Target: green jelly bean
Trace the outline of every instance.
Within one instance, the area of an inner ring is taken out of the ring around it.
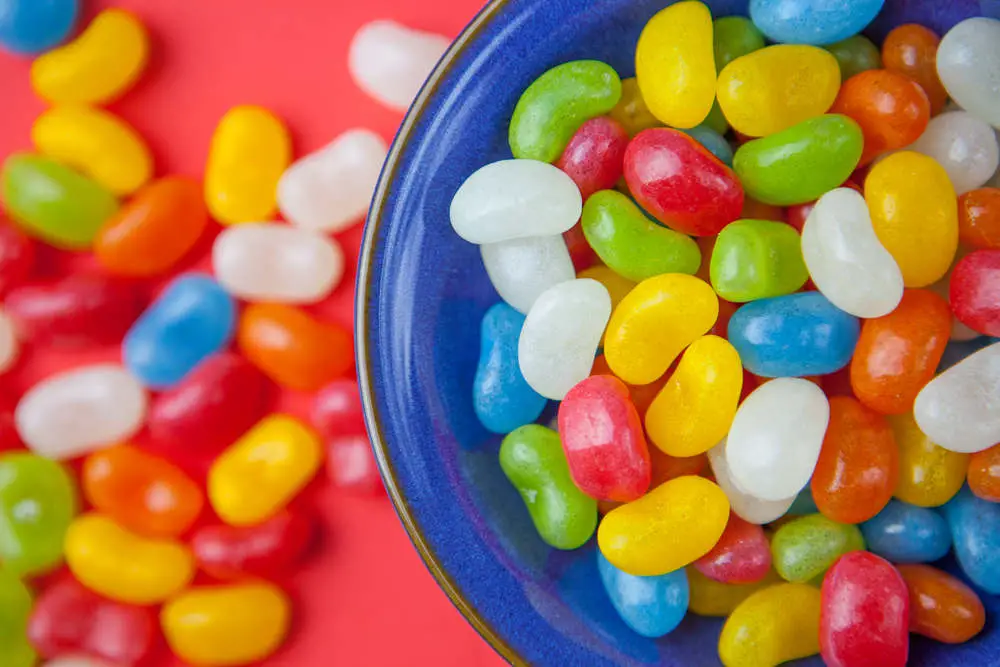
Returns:
[[[2,197],[9,215],[30,234],[57,247],[77,250],[89,248],[102,224],[117,211],[119,203],[112,193],[94,181],[53,160],[30,154],[21,153],[12,155],[4,162],[2,173]]]
[[[701,261],[700,249],[692,238],[651,221],[632,200],[618,191],[607,190],[598,192],[590,197],[583,209],[582,226],[587,241],[604,263],[619,275],[637,282],[665,273],[683,273],[692,275],[698,271]]]
[[[733,60],[765,47],[765,38],[749,18],[737,16],[731,16],[714,20],[714,45],[716,68],[718,73]]]
[[[12,453],[0,457],[0,559],[8,570],[17,575],[33,575],[47,572],[59,564],[62,558],[64,536],[78,509],[76,491],[71,477],[63,465],[49,459],[26,453]]]
[[[520,494],[542,539],[548,544],[558,549],[567,550],[575,549],[586,543],[594,533],[597,523],[597,502],[578,489],[572,480],[558,433],[540,425],[530,424],[513,431],[503,440],[499,455],[501,467],[507,477]]]
[[[863,35],[855,35],[845,40],[823,47],[834,55],[840,66],[843,81],[863,71],[882,68],[881,54],[878,48],[873,42]]]
[[[795,583],[805,583],[823,575],[839,557],[849,552],[865,550],[863,535],[857,526],[837,523],[820,514],[812,514],[792,520],[779,528],[773,536],[771,545],[774,567],[778,574],[787,581]]]
[[[515,158],[530,159],[552,163],[559,159],[572,137],[584,122],[610,112],[619,102],[622,92],[621,80],[613,68],[599,61],[573,61],[553,68],[537,79],[522,95],[515,108],[510,126],[509,137],[510,146]]]
[[[794,228],[784,223],[764,220],[739,220],[726,226],[719,235],[710,261],[710,279],[714,289],[721,298],[736,303],[741,303],[794,293],[803,286],[808,278],[808,272],[802,256],[800,236]]]
[[[863,137],[860,127],[848,117],[837,114],[829,114],[810,119],[778,133],[746,143],[737,150],[734,160],[734,168],[748,195],[757,201],[778,206],[789,206],[814,201],[827,192],[842,185],[856,168],[860,160],[863,148]]]
[[[0,664],[4,667],[32,667],[36,664],[37,656],[27,638],[27,627],[32,605],[32,596],[29,590],[21,580],[7,569],[0,568]]]
[[[725,117],[717,100],[716,100],[708,116],[703,122],[701,126],[705,126],[724,136],[729,130],[729,124]]]

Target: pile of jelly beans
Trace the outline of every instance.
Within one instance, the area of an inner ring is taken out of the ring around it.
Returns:
[[[524,502],[542,541],[558,549],[578,549],[596,534],[600,575],[613,607],[636,633],[655,638],[673,631],[688,613],[726,617],[717,649],[727,667],[772,665],[818,653],[832,667],[905,665],[911,632],[947,643],[967,642],[985,627],[980,592],[1000,595],[1000,346],[991,337],[1000,335],[1000,188],[987,187],[998,168],[1000,21],[986,18],[963,20],[942,37],[915,23],[893,29],[880,49],[861,33],[882,9],[882,0],[750,0],[750,17],[715,17],[701,1],[674,3],[650,19],[639,38],[632,80],[599,61],[568,61],[539,76],[516,102],[508,132],[513,158],[486,165],[467,178],[451,201],[451,223],[458,236],[480,246],[485,268],[502,301],[485,312],[472,404],[485,429],[504,436],[498,462]],[[962,578],[930,565],[954,550]],[[555,425],[537,424],[549,401],[560,401]]]

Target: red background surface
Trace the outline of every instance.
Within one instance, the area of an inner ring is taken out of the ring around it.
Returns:
[[[234,104],[251,103],[267,106],[285,118],[293,134],[298,156],[318,148],[355,125],[372,128],[390,139],[402,118],[371,101],[353,86],[345,64],[349,41],[359,26],[376,18],[393,18],[412,26],[455,36],[479,8],[482,0],[293,0],[128,0],[106,1],[83,0],[87,20],[102,7],[117,6],[135,11],[148,26],[155,42],[153,60],[141,83],[112,109],[130,122],[146,137],[156,155],[158,172],[201,176],[211,133],[222,114]],[[297,616],[294,633],[285,650],[265,663],[272,667],[436,665],[441,667],[504,664],[460,616],[424,568],[386,498],[354,498],[320,487],[314,496],[324,524],[322,545],[290,583]],[[30,147],[29,128],[44,106],[29,90],[28,61],[0,53],[0,157]],[[15,374],[16,391],[58,367],[117,356],[114,349],[95,351],[84,356],[36,352]],[[328,303],[319,308],[323,316],[349,324],[352,317],[353,271]],[[88,259],[53,255],[47,271],[59,274]],[[347,252],[356,256],[361,236],[360,226],[339,237]],[[284,395],[280,408],[302,415],[306,400],[303,396]]]

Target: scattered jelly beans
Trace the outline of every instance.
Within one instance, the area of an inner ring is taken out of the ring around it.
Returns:
[[[982,602],[973,590],[955,577],[927,565],[904,565],[897,567],[906,582],[910,597],[910,631],[938,641],[952,644],[963,643],[970,640],[982,630],[985,624],[985,610]]]
[[[27,638],[26,630],[33,603],[31,591],[15,574],[4,568],[0,568],[0,661],[6,667],[34,667],[37,660],[35,650]]]
[[[794,583],[807,583],[824,574],[839,557],[849,552],[863,550],[865,546],[861,531],[855,526],[835,522],[820,514],[813,514],[794,519],[783,525],[776,531],[772,539],[771,548],[775,570],[785,580]]]
[[[962,486],[968,466],[969,456],[947,450],[934,443],[917,425],[911,412],[889,418],[900,451],[899,460],[899,481],[894,494],[899,500],[922,507],[938,507],[949,501]]]
[[[951,537],[948,526],[941,514],[932,510],[893,499],[878,515],[862,524],[861,528],[868,550],[894,563],[925,563],[935,561],[945,556],[951,547]]]
[[[0,46],[15,53],[28,55],[40,53],[55,47],[71,33],[79,15],[79,0],[4,0],[0,6]]]
[[[936,60],[940,37],[928,28],[911,23],[896,27],[887,35],[882,47],[882,61],[887,70],[898,72],[917,82],[925,92],[930,102],[932,115],[936,115],[944,109],[948,95],[938,76]]]
[[[844,40],[825,46],[826,50],[832,53],[837,60],[840,67],[842,82],[864,71],[882,68],[882,58],[878,47],[863,35],[855,35]]]
[[[795,229],[784,223],[765,220],[740,220],[727,225],[719,234],[711,257],[710,274],[712,286],[721,298],[734,303],[741,303],[790,294],[800,289],[809,277],[803,260],[800,237]]]
[[[745,521],[731,514],[724,532],[716,546],[706,555],[694,562],[693,567],[707,577],[728,584],[747,584],[763,580],[771,570],[772,556],[767,537],[760,526]]]
[[[772,41],[799,44],[830,44],[845,39],[862,31],[875,17],[881,9],[885,0],[856,0],[846,6],[835,0],[751,0],[749,7],[750,16],[756,26]]]
[[[283,511],[275,516],[255,526],[235,527],[222,524],[205,526],[197,530],[191,538],[191,546],[200,568],[219,580],[230,580],[250,577],[273,578],[285,576],[292,571],[310,545],[315,532],[314,522],[306,514]]]
[[[480,245],[483,263],[492,284],[501,298],[522,313],[528,313],[539,296],[553,286],[574,279],[575,271],[572,257],[562,235],[555,235],[516,239]]]
[[[964,109],[995,127],[1000,127],[1000,110],[995,103],[995,83],[1000,73],[1000,56],[994,48],[1000,36],[1000,21],[992,18],[969,18],[955,25],[942,39],[937,52],[937,71],[944,86],[951,98]]]
[[[815,587],[803,584],[781,584],[768,587],[753,593],[737,606],[726,621],[719,640],[719,657],[725,667],[740,667],[752,665],[774,665],[820,653],[818,631],[821,609],[821,594]]]
[[[616,610],[629,627],[642,636],[654,638],[667,635],[678,626],[686,614],[689,602],[689,591],[687,575],[683,569],[653,577],[642,577],[628,574],[616,568],[598,551],[598,568],[604,587]]]

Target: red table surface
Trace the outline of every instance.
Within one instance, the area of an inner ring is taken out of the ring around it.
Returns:
[[[413,26],[454,37],[478,10],[482,0],[366,0],[357,3],[346,0],[208,0],[186,1],[151,0],[83,1],[86,21],[101,8],[115,6],[130,9],[144,20],[154,39],[154,55],[144,79],[124,99],[111,107],[144,134],[156,155],[158,173],[201,176],[211,133],[220,117],[229,107],[247,102],[267,106],[285,118],[293,134],[297,156],[317,149],[350,127],[369,127],[391,138],[402,117],[370,100],[353,85],[346,66],[348,43],[359,26],[373,19],[392,18]],[[296,624],[286,649],[264,663],[271,667],[438,665],[442,666],[499,665],[503,662],[460,616],[426,571],[385,498],[355,498],[321,487],[314,496],[323,524],[323,544],[288,585],[295,602]],[[0,53],[0,159],[15,150],[30,148],[29,128],[44,106],[29,90],[29,61]],[[34,350],[5,382],[16,392],[58,368],[118,356],[115,348],[80,355]],[[324,317],[351,324],[354,274],[352,270],[332,298],[318,309]],[[47,272],[55,275],[92,262],[90,258],[49,256]],[[285,394],[279,400],[280,408],[302,416],[307,406],[307,397]],[[349,255],[357,255],[361,234],[361,225],[338,237]],[[204,269],[204,259],[193,264]]]

